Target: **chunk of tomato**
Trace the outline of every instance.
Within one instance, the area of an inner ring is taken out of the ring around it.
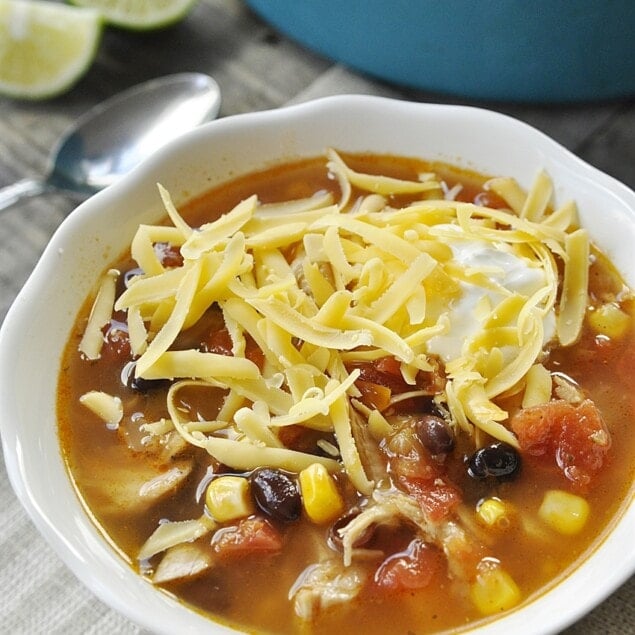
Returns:
[[[387,357],[379,358],[375,363],[375,367],[378,372],[387,375],[401,378],[401,364],[395,357],[389,356],[385,356]]]
[[[554,461],[564,476],[576,486],[584,488],[601,469],[611,446],[610,435],[598,409],[592,401],[587,399],[577,405],[561,400],[555,400],[546,404],[535,406],[521,410],[512,417],[511,426],[517,437],[522,450],[528,454]]]
[[[442,475],[442,465],[424,448],[408,418],[404,420],[403,424],[392,436],[381,442],[380,447],[388,459],[389,471],[396,479],[405,478],[432,480]]]
[[[355,382],[355,384],[361,394],[361,401],[369,407],[379,410],[380,412],[388,408],[392,394],[390,388],[376,383],[359,380]]]
[[[228,356],[233,356],[233,343],[228,329],[224,328],[220,328],[209,332],[206,337],[201,343],[202,351]],[[245,357],[261,368],[264,363],[264,355],[256,343],[251,337],[247,336],[245,351]]]
[[[282,549],[283,543],[282,536],[278,530],[263,518],[251,517],[242,520],[236,525],[219,529],[214,535],[212,542],[212,547],[219,556],[226,557],[246,556],[257,554],[277,553]]]
[[[359,381],[386,387],[393,393],[401,393],[413,389],[404,381],[400,368],[400,362],[393,357],[388,356],[371,362],[357,362],[346,367],[351,371],[357,368],[360,372]]]
[[[458,505],[462,499],[461,492],[459,488],[444,478],[426,479],[401,477],[399,481],[403,487],[419,504],[431,521],[436,522],[441,520],[448,516]]]
[[[202,343],[201,342],[203,351],[227,356],[232,356],[232,345],[233,345],[229,331],[225,328],[219,328],[209,332]]]
[[[419,371],[416,377],[415,385],[411,385],[406,382],[401,372],[401,362],[392,356],[386,356],[370,362],[357,362],[347,365],[349,372],[356,368],[360,370],[359,381],[386,387],[395,395],[414,390],[421,390],[430,395],[438,393],[444,386],[443,374],[440,364],[431,359],[433,370],[429,372]]]
[[[437,549],[419,539],[414,539],[408,546],[406,550],[392,555],[385,559],[376,571],[374,577],[375,586],[387,592],[401,592],[424,588],[429,585],[433,577],[443,568],[443,556]]]

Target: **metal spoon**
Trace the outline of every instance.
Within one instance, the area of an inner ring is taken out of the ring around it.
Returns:
[[[60,190],[85,197],[102,189],[130,170],[161,146],[188,130],[217,116],[220,105],[220,90],[216,81],[209,76],[197,73],[182,73],[151,80],[124,91],[95,106],[79,118],[59,140],[50,156],[47,174],[41,178],[27,178],[0,189],[0,211],[13,205],[22,199],[54,190]]]

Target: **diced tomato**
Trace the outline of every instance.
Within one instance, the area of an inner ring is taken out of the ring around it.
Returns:
[[[395,377],[401,378],[401,364],[395,357],[387,356],[376,360],[375,367],[378,372],[387,375],[391,375]]]
[[[255,364],[261,369],[263,368],[265,359],[264,353],[256,343],[251,337],[247,337],[245,353],[245,357],[251,361]]]
[[[433,480],[442,474],[439,465],[434,463],[431,459],[427,460],[426,454],[423,454],[416,457],[408,457],[398,456],[390,458],[389,463],[389,471],[398,479]]]
[[[360,369],[360,375],[358,381],[366,382],[386,387],[394,393],[402,393],[413,389],[413,387],[408,385],[404,380],[401,374],[400,367],[400,363],[393,357],[386,357],[370,362],[357,362],[348,366],[349,372],[354,369]]]
[[[221,355],[232,356],[232,341],[229,332],[226,328],[221,328],[209,332],[202,344],[204,351]]]
[[[437,358],[430,356],[428,361],[432,367],[432,370],[428,372],[419,371],[416,378],[417,388],[426,392],[430,395],[435,395],[444,390],[446,383],[446,378],[444,366]]]
[[[402,477],[398,481],[403,487],[419,504],[433,522],[437,522],[448,516],[453,509],[461,502],[462,498],[460,489],[445,478],[426,479]]]
[[[443,565],[443,557],[437,549],[425,543],[419,539],[414,539],[404,552],[396,553],[384,560],[375,573],[374,580],[375,585],[384,591],[393,592],[400,592],[424,588],[430,583],[435,574],[441,570]]]
[[[215,552],[224,557],[247,556],[253,554],[278,553],[282,548],[283,542],[281,533],[264,519],[257,517],[242,519],[237,525],[220,529],[213,535],[212,546]]]
[[[369,385],[382,386],[390,390],[391,394],[399,394],[416,390],[423,391],[430,395],[434,395],[442,390],[445,383],[441,366],[432,359],[434,369],[430,372],[418,371],[416,378],[416,385],[407,384],[401,373],[401,364],[394,356],[386,356],[370,362],[357,362],[347,365],[347,369],[350,373],[353,369],[357,369],[361,372],[356,384],[363,392],[363,383]]]
[[[388,387],[371,382],[358,380],[355,384],[361,394],[361,402],[370,407],[379,410],[380,412],[384,410],[390,405],[391,391]]]
[[[432,521],[437,521],[446,517],[458,504],[462,498],[460,489],[447,479],[443,463],[436,460],[418,439],[411,425],[406,424],[390,438],[379,446],[388,458],[389,471],[396,485],[407,492],[416,500]]]
[[[219,328],[208,333],[201,345],[204,351],[221,355],[232,356],[233,343],[229,331],[225,328]],[[245,357],[254,363],[261,369],[264,362],[264,355],[256,343],[251,337],[247,336],[246,340]]]
[[[390,471],[394,478],[398,479],[402,477],[432,480],[442,475],[442,464],[434,460],[429,451],[423,446],[410,422],[410,418],[405,418],[400,428],[390,437],[380,443],[380,448],[387,457]]]
[[[577,486],[584,487],[600,471],[611,445],[610,435],[598,409],[592,401],[587,399],[578,405],[559,400],[521,410],[512,417],[511,426],[517,436],[522,450],[530,455],[553,460],[567,479]]]

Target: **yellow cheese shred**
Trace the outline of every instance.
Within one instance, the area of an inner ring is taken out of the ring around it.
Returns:
[[[232,210],[215,221],[203,225],[199,231],[190,234],[188,238],[181,247],[181,253],[184,258],[191,259],[196,259],[204,252],[212,250],[220,244],[224,244],[227,240],[242,228],[252,217],[257,204],[257,196],[252,196],[240,203]]]
[[[484,188],[497,194],[507,202],[511,210],[520,216],[525,204],[527,198],[527,194],[520,186],[516,180],[508,177],[496,177],[486,182]]]
[[[127,319],[129,336],[132,354],[138,356],[142,355],[145,351],[147,347],[147,338],[148,336],[146,327],[138,305],[133,305],[128,311],[128,315]]]
[[[184,276],[176,291],[174,308],[168,319],[141,357],[137,360],[136,371],[137,375],[141,377],[168,349],[174,341],[184,325],[188,311],[192,302],[198,286],[201,268],[201,264],[198,260],[189,269]]]
[[[119,271],[111,268],[102,278],[97,295],[94,302],[82,337],[79,344],[78,350],[88,359],[99,359],[104,340],[102,332],[102,328],[110,321],[115,301],[116,281],[119,276]]]
[[[168,190],[160,184],[157,184],[158,190],[167,213],[175,228],[182,234],[183,238],[187,240],[192,235],[193,231],[192,229],[181,216],[173,202]]]
[[[167,351],[160,355],[155,363],[142,373],[143,378],[150,379],[199,378],[214,378],[257,379],[260,375],[258,367],[251,361],[245,358],[237,357],[229,357],[215,353],[200,352],[196,350],[189,349],[181,351]]]
[[[244,407],[235,412],[233,418],[237,427],[253,444],[279,448],[284,447],[280,440],[270,429],[271,423],[271,419],[269,409],[266,403],[262,401],[256,401],[251,408]]]
[[[565,245],[567,258],[565,262],[565,267],[560,306],[557,322],[557,329],[559,340],[563,346],[573,344],[578,338],[586,310],[589,269],[589,242],[587,232],[581,228],[566,236]]]
[[[79,401],[99,417],[107,424],[111,425],[115,425],[119,424],[123,417],[123,406],[120,398],[101,391],[89,391],[81,396]]]
[[[135,277],[127,290],[122,293],[117,300],[114,306],[115,310],[123,310],[134,306],[138,307],[158,303],[169,297],[174,296],[188,269],[182,268],[167,270],[161,270],[158,274],[146,277],[142,276]]]
[[[343,462],[349,477],[357,490],[364,494],[368,494],[372,491],[374,484],[366,475],[360,456],[353,437],[351,426],[350,405],[344,396],[340,396],[334,403],[331,410],[331,415],[335,432]]]
[[[327,153],[330,160],[327,165],[332,171],[343,174],[350,184],[364,190],[383,195],[396,194],[409,194],[418,193],[441,189],[440,183],[435,179],[435,175],[428,173],[420,175],[420,181],[410,181],[383,176],[359,173],[349,168],[335,151],[329,149]]]
[[[520,216],[529,220],[537,222],[543,219],[547,210],[553,191],[552,181],[542,169],[536,177],[530,191],[520,212]]]
[[[332,328],[323,326],[304,316],[285,303],[275,298],[271,298],[267,300],[251,299],[247,300],[248,304],[254,308],[260,313],[278,323],[283,324],[292,335],[306,341],[325,348],[330,348],[338,350],[347,350],[372,343],[372,335],[368,330],[354,328],[349,330]]]
[[[534,364],[529,370],[526,375],[526,387],[523,396],[522,403],[522,407],[526,408],[546,403],[550,400],[552,392],[552,379],[548,370],[541,364]]]

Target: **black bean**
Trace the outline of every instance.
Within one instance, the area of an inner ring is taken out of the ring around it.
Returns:
[[[451,452],[454,447],[454,435],[449,425],[441,417],[430,414],[422,414],[415,417],[414,423],[416,435],[420,441],[433,455],[444,454]]]
[[[135,376],[136,363],[135,361],[131,361],[124,366],[121,373],[121,380],[124,385],[136,392],[143,393],[166,386],[169,382],[163,379],[150,380]]]
[[[434,399],[430,399],[428,403],[425,404],[423,411],[425,413],[434,415],[443,419],[445,414],[447,414],[447,411],[444,406],[438,403]]]
[[[468,474],[473,478],[481,480],[490,477],[494,477],[503,480],[515,477],[519,472],[521,465],[521,457],[517,450],[512,446],[506,443],[500,442],[482,448],[478,450],[469,458],[468,465]]]
[[[295,480],[290,476],[282,471],[268,468],[263,468],[254,472],[250,477],[254,499],[261,510],[273,518],[282,521],[291,521],[296,520],[301,516],[302,507],[300,494]]]

